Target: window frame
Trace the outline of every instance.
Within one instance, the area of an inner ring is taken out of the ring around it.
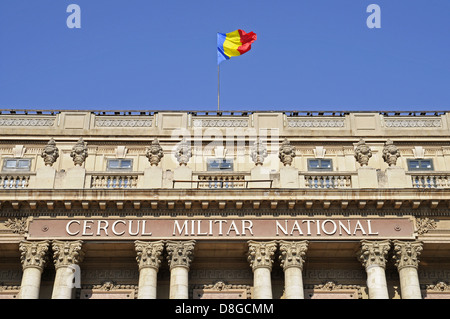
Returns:
[[[307,170],[310,171],[333,171],[333,161],[332,159],[320,158],[313,158],[315,159],[309,158],[311,159],[307,159]],[[319,163],[324,160],[330,162],[330,166],[329,168],[325,168],[319,167],[322,165],[318,165],[320,166],[316,168],[312,168],[310,164],[311,161],[319,161]]]
[[[31,171],[32,159],[30,158],[5,158],[3,159],[2,172],[27,172]],[[17,164],[21,161],[27,161],[28,163],[28,167],[26,168],[20,168]],[[6,164],[7,164],[8,161],[16,161],[16,166],[13,168],[8,168]]]
[[[407,163],[408,171],[413,171],[417,172],[418,171],[434,171],[434,166],[433,159],[407,159]],[[427,169],[428,168],[421,168],[420,162],[422,162],[423,161],[429,161],[431,165],[430,164],[431,168]],[[410,163],[413,161],[419,161],[419,168],[412,168],[410,165]]]
[[[126,171],[128,172],[133,170],[133,159],[123,158],[117,159],[119,158],[109,158],[111,159],[107,159],[106,168],[107,171],[119,172]],[[112,161],[118,161],[119,163],[119,164],[123,161],[130,161],[130,167],[123,168],[119,166],[120,167],[115,168],[111,168],[110,166],[110,162]]]

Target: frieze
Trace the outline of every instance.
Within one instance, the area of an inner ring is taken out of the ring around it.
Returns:
[[[139,127],[137,128],[144,127],[151,127],[152,125],[152,120],[150,119],[126,119],[128,120],[120,119],[96,119],[95,124],[96,127]]]
[[[437,118],[412,118],[414,119],[408,118],[390,118],[388,119],[384,118],[384,123],[385,127],[390,128],[429,128],[442,127],[442,123],[441,119]]]
[[[193,126],[196,127],[216,127],[220,128],[233,127],[248,127],[249,123],[248,119],[244,120],[232,119],[197,119],[193,120]]]
[[[55,125],[54,124],[55,119],[43,118],[0,118],[0,126],[30,126],[37,127],[41,126],[43,127],[47,126],[47,127]]]
[[[325,119],[315,119],[305,118],[303,119],[288,119],[287,121],[288,127],[292,127],[293,128],[297,127],[308,128],[341,128],[345,127],[345,119],[337,119],[333,118]]]

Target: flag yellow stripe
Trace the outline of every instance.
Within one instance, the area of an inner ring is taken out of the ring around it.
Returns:
[[[226,34],[226,38],[223,44],[224,53],[230,57],[233,56],[238,56],[242,54],[237,50],[242,44],[240,35],[238,30],[234,31]]]

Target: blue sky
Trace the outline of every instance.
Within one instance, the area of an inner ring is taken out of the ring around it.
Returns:
[[[450,0],[312,0],[249,1],[183,0],[1,0],[0,5],[0,109],[178,110],[217,110],[216,33],[241,29],[255,32],[258,38],[248,53],[224,62],[220,65],[221,110],[334,110],[339,111],[376,110],[403,111],[450,110]],[[381,9],[381,29],[369,29],[366,24],[368,4],[378,4]],[[81,9],[81,29],[69,29],[66,24],[68,4],[78,4]]]

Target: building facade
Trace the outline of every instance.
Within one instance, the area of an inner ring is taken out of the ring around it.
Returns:
[[[141,299],[232,299],[393,299],[450,298],[450,114],[446,112],[326,112],[64,111],[0,110],[0,298],[33,299],[93,299],[104,298]]]

